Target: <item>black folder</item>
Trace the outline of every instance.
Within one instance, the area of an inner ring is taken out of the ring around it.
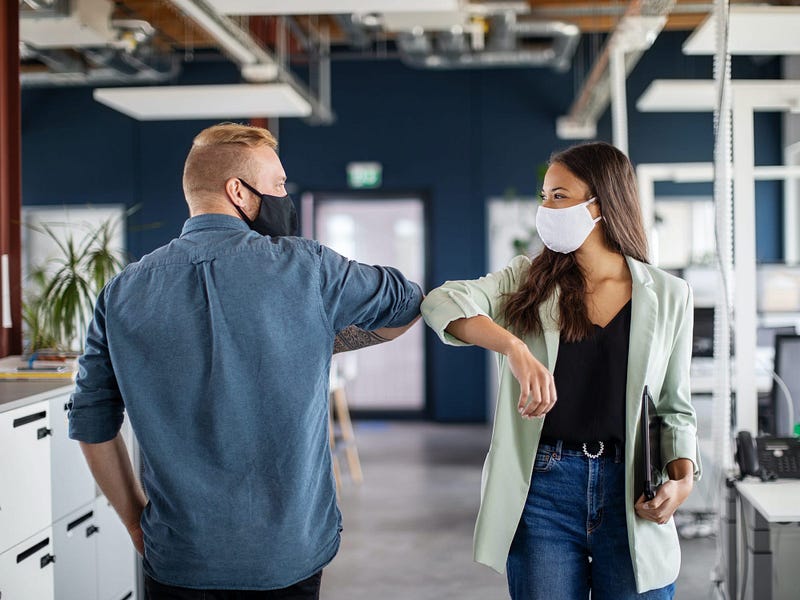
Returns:
[[[663,467],[661,457],[661,419],[657,414],[655,404],[647,386],[645,386],[642,395],[641,425],[643,449],[642,474],[644,484],[643,493],[647,500],[654,498],[660,481]]]

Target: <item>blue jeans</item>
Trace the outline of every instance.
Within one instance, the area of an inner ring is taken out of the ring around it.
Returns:
[[[625,511],[625,468],[622,448],[607,448],[599,459],[589,459],[579,450],[564,449],[559,442],[555,445],[539,444],[529,494],[507,559],[507,576],[512,600],[587,600],[591,596],[593,600],[623,600],[637,598],[652,600],[668,600],[674,597],[674,584],[637,595],[629,547]]]

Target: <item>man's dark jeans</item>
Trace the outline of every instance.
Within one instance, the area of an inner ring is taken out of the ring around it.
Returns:
[[[171,586],[163,584],[145,575],[145,600],[319,600],[322,571],[320,571],[310,577],[287,588],[263,591],[251,590],[203,590]]]

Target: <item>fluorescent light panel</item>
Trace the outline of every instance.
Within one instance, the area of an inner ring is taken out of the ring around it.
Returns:
[[[95,89],[93,93],[95,100],[140,121],[167,120],[222,119],[261,117],[308,117],[312,111],[310,104],[289,85],[281,83],[251,84],[109,88]]]
[[[729,34],[729,50],[731,54],[752,55],[777,55],[800,54],[800,7],[782,6],[742,6],[732,5],[730,9]],[[716,17],[712,12],[683,44],[683,53],[689,55],[714,54],[716,44]]]
[[[653,80],[637,102],[637,109],[644,112],[713,112],[718,99],[715,82],[711,80],[692,79],[694,80]],[[793,110],[800,106],[800,82],[792,80],[732,80],[731,85],[733,95],[732,101],[735,105],[738,99],[760,111],[782,111]]]
[[[277,15],[366,13],[452,11],[458,10],[460,0],[303,0],[207,0],[207,3],[220,13],[224,14],[245,15]]]
[[[713,111],[716,101],[714,80],[654,80],[639,98],[636,105],[638,110],[644,112],[706,112]]]
[[[448,12],[437,12],[419,13],[397,12],[387,12],[383,13],[382,18],[383,24],[386,31],[394,32],[401,31],[412,31],[416,28],[419,27],[425,30],[449,30],[453,27],[458,26],[466,26],[468,21],[468,13],[460,11],[452,11]]]

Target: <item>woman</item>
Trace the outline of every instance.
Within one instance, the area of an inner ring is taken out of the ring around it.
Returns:
[[[474,281],[448,282],[428,295],[422,306],[423,317],[446,344],[474,344],[499,353],[499,391],[492,441],[484,467],[480,510],[475,531],[475,559],[501,572],[506,566],[511,597],[515,600],[550,599],[592,599],[672,598],[680,561],[680,548],[672,515],[689,494],[700,471],[696,440],[696,419],[690,400],[689,377],[693,311],[691,291],[685,282],[647,264],[647,243],[641,220],[633,168],[626,156],[611,145],[599,142],[579,145],[554,155],[545,176],[536,228],[546,247],[536,258],[516,257],[506,269]],[[661,425],[662,482],[654,499],[647,501],[642,494],[642,439],[639,424],[642,392],[647,385],[652,394]]]

